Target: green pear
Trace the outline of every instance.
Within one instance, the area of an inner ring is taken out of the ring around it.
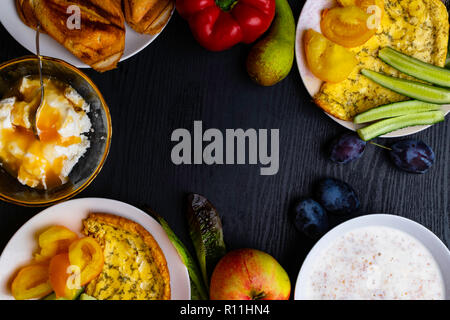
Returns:
[[[287,0],[276,0],[276,14],[273,22],[267,35],[253,46],[248,56],[246,65],[248,73],[255,82],[263,86],[271,86],[283,80],[289,73],[292,67],[294,58],[295,36],[295,23],[292,11]]]

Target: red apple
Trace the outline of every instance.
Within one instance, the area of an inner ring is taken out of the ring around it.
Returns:
[[[210,291],[210,298],[213,300],[289,300],[291,287],[288,275],[278,262],[270,255],[258,250],[250,249],[241,249],[230,252],[221,259],[214,270],[211,278]]]

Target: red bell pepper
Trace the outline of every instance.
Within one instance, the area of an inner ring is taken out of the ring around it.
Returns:
[[[260,37],[270,26],[275,14],[275,0],[176,0],[176,6],[177,10],[182,17],[187,20],[194,36],[199,43],[208,50],[215,51],[221,51],[229,48],[240,42],[251,43]]]

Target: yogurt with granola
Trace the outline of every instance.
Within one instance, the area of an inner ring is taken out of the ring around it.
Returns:
[[[445,288],[443,278],[438,265],[429,251],[416,239],[404,232],[392,228],[379,226],[372,226],[359,228],[348,232],[336,240],[320,255],[306,284],[306,298],[328,300],[337,299],[370,300],[382,299],[391,300],[403,299],[418,300],[445,299]]]

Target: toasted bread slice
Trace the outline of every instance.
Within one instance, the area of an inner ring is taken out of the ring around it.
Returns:
[[[24,23],[25,24],[31,28],[36,29],[38,24],[38,20],[35,16],[33,9],[33,0],[16,0],[16,7],[18,14],[20,18]]]
[[[115,68],[123,53],[125,45],[125,34],[124,17],[121,9],[119,0],[31,0],[33,10],[37,19],[45,31],[78,58],[98,71],[102,72]],[[67,21],[70,16],[67,10],[70,5],[79,6],[81,15],[80,23],[80,29],[67,27]]]
[[[148,12],[150,10],[160,1],[158,0],[126,0],[124,4],[128,14],[128,18],[127,20],[131,21],[133,23],[137,23],[143,19],[144,17]]]
[[[126,21],[136,32],[141,33],[154,35],[160,32],[167,23],[171,15],[175,5],[174,0],[124,0],[124,4],[123,4]]]
[[[170,0],[166,7],[162,10],[160,14],[147,28],[145,33],[155,35],[161,32],[168,22],[172,14],[173,10],[175,6],[175,2]]]
[[[88,284],[86,288],[86,293],[98,299],[125,300],[167,300],[171,298],[170,277],[165,257],[158,244],[149,232],[136,222],[115,215],[99,213],[91,213],[83,222],[83,233],[94,238],[100,243],[104,251],[104,267],[99,276]]]

